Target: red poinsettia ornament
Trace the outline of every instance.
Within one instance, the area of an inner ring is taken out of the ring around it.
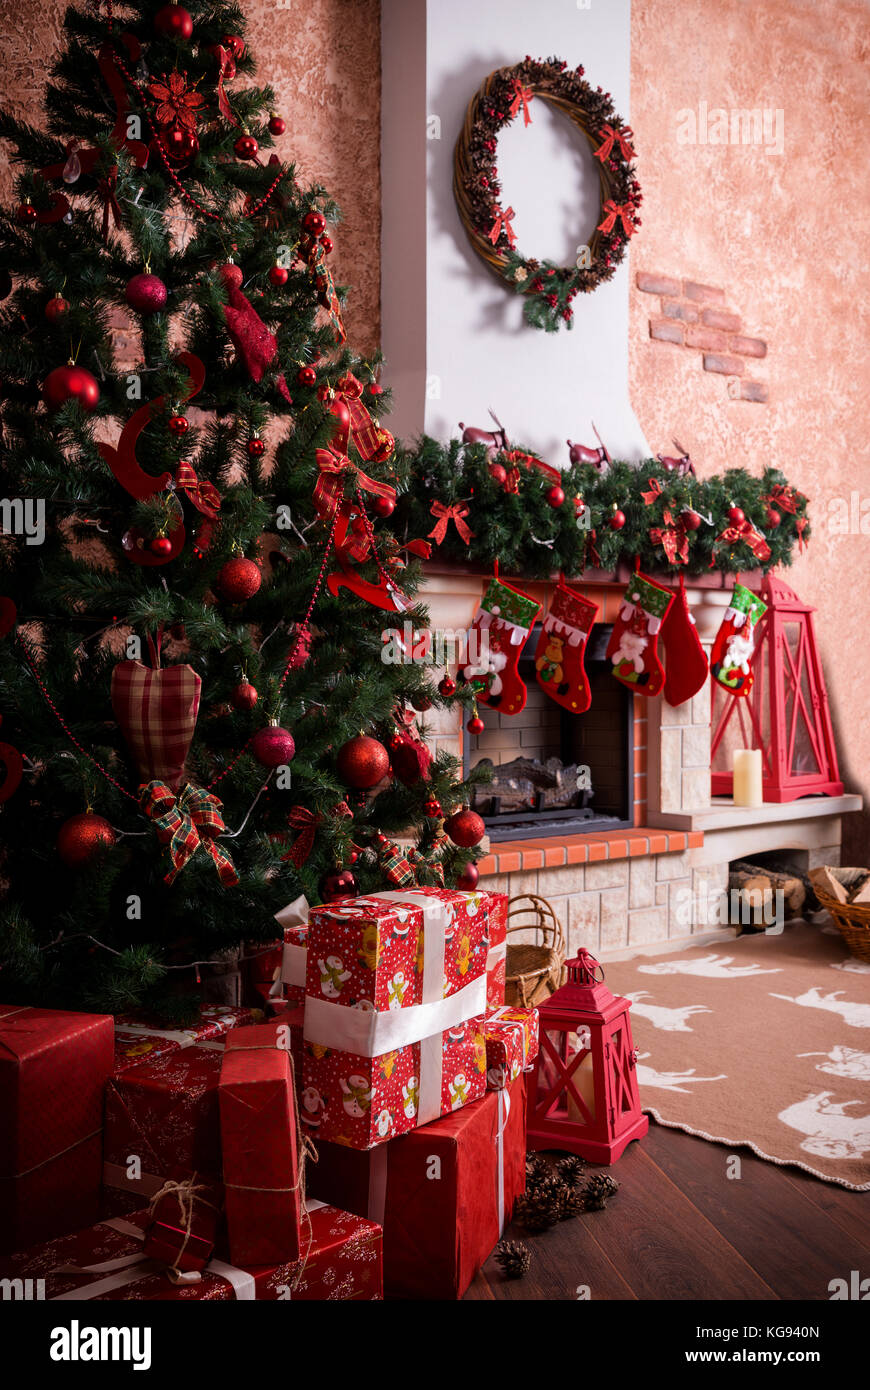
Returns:
[[[191,132],[195,131],[199,108],[204,104],[204,97],[189,85],[186,75],[175,71],[154,80],[149,84],[149,92],[158,104],[154,112],[155,122],[162,128],[177,126]]]

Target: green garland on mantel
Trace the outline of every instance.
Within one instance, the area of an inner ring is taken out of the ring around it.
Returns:
[[[653,458],[634,465],[614,460],[603,473],[590,463],[572,464],[555,479],[530,463],[504,452],[489,456],[483,444],[443,443],[424,435],[413,448],[401,447],[398,474],[412,477],[411,487],[399,496],[394,522],[397,534],[432,538],[434,559],[491,567],[497,559],[504,574],[544,579],[558,572],[575,578],[591,567],[608,573],[639,558],[643,570],[674,575],[731,574],[791,565],[795,547],[805,544],[810,534],[806,498],[776,469],[767,467],[759,478],[738,467],[704,479],[669,469]],[[435,505],[459,510],[447,519],[440,542],[430,536],[443,513]],[[616,511],[626,518],[620,530],[610,525]],[[466,541],[460,528],[472,533]]]

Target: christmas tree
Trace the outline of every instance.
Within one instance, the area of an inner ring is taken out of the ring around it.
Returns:
[[[4,1001],[123,1010],[145,1006],[180,1015],[191,1008],[200,964],[275,935],[274,913],[302,892],[314,903],[359,890],[476,881],[473,844],[481,837],[453,756],[431,758],[411,719],[444,699],[425,664],[382,661],[385,628],[425,627],[426,611],[414,602],[425,545],[393,534],[390,518],[408,475],[379,419],[388,407],[376,360],[360,361],[347,344],[329,258],[338,210],[322,187],[302,187],[281,154],[264,155],[285,132],[269,89],[257,87],[242,14],[235,4],[142,2],[68,9],[65,46],[46,89],[46,131],[0,115],[0,131],[16,167],[16,205],[0,214],[3,525],[0,567],[0,703],[5,776],[0,788],[0,950]]]

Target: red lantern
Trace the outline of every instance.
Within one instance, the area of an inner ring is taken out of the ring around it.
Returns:
[[[528,1147],[532,1149],[556,1149],[574,1153],[596,1164],[615,1163],[630,1142],[648,1133],[648,1118],[641,1112],[636,1075],[637,1054],[633,1044],[629,1017],[630,1001],[616,996],[605,986],[600,964],[583,948],[567,965],[568,982],[538,1005],[540,1024],[540,1052],[532,1075],[528,1101]]]

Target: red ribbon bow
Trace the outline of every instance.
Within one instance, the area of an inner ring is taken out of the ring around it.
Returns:
[[[763,499],[768,505],[779,508],[780,510],[794,515],[797,511],[798,506],[806,500],[802,494],[792,487],[778,484],[772,488],[770,493]]]
[[[334,516],[344,496],[344,484],[348,470],[353,473],[356,487],[379,497],[395,500],[395,489],[387,484],[376,481],[367,475],[343,453],[331,446],[316,451],[316,459],[320,473],[313,497],[313,504],[319,516],[330,520]]]
[[[363,385],[348,371],[338,382],[332,396],[343,402],[348,412],[349,424],[339,429],[333,437],[333,446],[343,454],[347,454],[350,441],[362,459],[366,461],[385,461],[393,452],[395,445],[392,435],[374,422],[362,401]]]
[[[300,832],[285,858],[291,860],[297,869],[306,862],[313,846],[317,828],[323,821],[323,816],[314,813],[302,805],[291,808],[288,817],[288,824],[291,830]],[[335,817],[347,817],[353,814],[346,802],[342,801],[334,807],[331,814]]]
[[[626,137],[633,138],[633,130],[629,127],[619,130],[606,123],[599,133],[604,137],[602,145],[594,151],[594,155],[603,163],[609,156],[616,141],[619,145],[623,157],[627,162],[636,157],[634,151]]]
[[[648,482],[651,490],[641,493],[642,499],[647,505],[651,505],[661,496],[662,492],[661,486],[657,479],[649,477]]]
[[[219,109],[224,118],[234,126],[238,126],[239,122],[232,112],[225,89],[225,82],[231,80],[236,74],[236,64],[234,55],[223,46],[219,44],[217,48],[217,55],[219,63],[219,74],[217,86],[217,96]]]
[[[725,528],[716,539],[715,545],[723,543],[732,545],[741,541],[747,544],[754,555],[763,563],[770,559],[771,551],[763,536],[755,528],[747,518],[738,525],[731,525]]]
[[[621,218],[625,234],[630,237],[636,230],[633,220],[633,209],[629,204],[617,205],[613,199],[609,199],[604,203],[603,210],[605,215],[597,229],[607,233],[611,231],[615,225],[617,218]]]
[[[493,245],[497,243],[503,232],[506,236],[512,250],[516,244],[516,237],[511,223],[516,211],[510,206],[507,210],[498,210],[495,220],[489,234],[489,239]]]
[[[220,493],[211,481],[198,479],[196,472],[190,463],[183,461],[178,466],[175,479],[176,486],[185,493],[192,505],[203,515],[213,520],[217,518],[222,500]]]
[[[154,824],[159,841],[167,846],[172,866],[163,880],[169,885],[201,847],[210,856],[224,887],[234,886],[239,880],[231,859],[216,843],[216,837],[226,829],[221,813],[222,803],[218,798],[204,789],[188,783],[176,795],[165,782],[154,780],[140,787],[139,801],[142,811]]]
[[[449,523],[453,522],[462,541],[467,545],[474,534],[470,530],[463,519],[470,513],[468,507],[461,503],[457,503],[447,506],[436,500],[431,503],[430,511],[433,517],[437,518],[435,528],[428,534],[438,546],[444,541]]]
[[[521,105],[523,109],[525,127],[532,123],[529,108],[529,103],[533,98],[533,91],[529,88],[525,88],[519,78],[515,78],[512,83],[513,96],[509,110],[510,118],[515,118]]]
[[[688,539],[686,525],[681,515],[675,523],[670,509],[665,509],[663,513],[664,527],[651,527],[649,533],[652,543],[661,545],[665,552],[667,558],[671,564],[681,563],[685,564],[688,560]]]
[[[115,192],[118,174],[117,166],[112,166],[107,176],[98,180],[98,191],[104,202],[101,236],[104,242],[108,242],[110,213],[116,227],[120,227],[122,220],[121,210]]]

